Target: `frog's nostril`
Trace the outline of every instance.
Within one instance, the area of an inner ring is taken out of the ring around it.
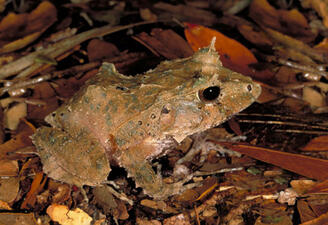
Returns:
[[[247,87],[247,89],[249,92],[252,91],[253,88],[251,84],[248,84]]]
[[[170,108],[169,110],[168,108],[164,106],[161,111],[162,114],[168,114],[170,112]]]

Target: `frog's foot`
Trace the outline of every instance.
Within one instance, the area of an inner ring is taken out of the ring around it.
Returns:
[[[146,192],[149,190],[145,189],[144,188],[144,193],[152,197],[157,200],[162,200],[166,199],[171,196],[180,194],[181,193],[189,189],[199,186],[200,185],[196,183],[184,184],[187,182],[192,178],[192,175],[188,176],[184,179],[180,181],[173,183],[169,183],[171,184],[166,183],[162,180],[158,180],[157,184],[159,187],[158,191],[151,193]]]
[[[129,173],[129,176],[133,177],[135,181],[137,187],[141,187],[146,195],[158,200],[162,200],[166,199],[171,196],[178,194],[188,189],[198,186],[198,184],[191,184],[183,185],[187,182],[192,178],[192,174],[187,176],[182,180],[174,183],[169,184],[164,182],[160,173],[156,174],[151,165],[147,162],[137,163],[137,162],[129,165],[125,165]]]

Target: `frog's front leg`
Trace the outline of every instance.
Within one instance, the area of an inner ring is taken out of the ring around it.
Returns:
[[[191,177],[188,177],[185,179],[176,183],[168,184],[164,182],[160,173],[156,174],[150,163],[142,157],[141,151],[134,148],[125,151],[121,153],[120,162],[121,166],[122,166],[127,170],[129,175],[134,179],[137,187],[143,188],[144,193],[156,199],[165,199],[170,196],[178,194],[182,192],[191,186],[184,186],[185,182],[191,179]]]

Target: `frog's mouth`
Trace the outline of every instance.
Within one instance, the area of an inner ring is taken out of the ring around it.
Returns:
[[[143,153],[145,153],[146,151],[145,157],[147,160],[151,160],[156,157],[156,158],[166,154],[169,151],[175,148],[178,144],[178,143],[174,138],[173,136],[169,135],[165,135],[164,137],[157,139],[152,138],[150,137],[144,140],[143,147]],[[148,147],[149,151],[147,151],[147,149]]]

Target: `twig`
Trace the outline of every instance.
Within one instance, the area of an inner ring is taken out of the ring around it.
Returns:
[[[318,129],[328,130],[328,127],[324,126],[313,125],[298,123],[300,122],[296,122],[278,121],[271,121],[255,120],[241,119],[237,122],[244,123],[262,124],[272,124],[277,125],[294,126],[307,128]]]
[[[324,71],[322,71],[316,68],[310,66],[304,65],[294,62],[280,58],[276,59],[280,64],[285,65],[292,68],[307,72],[316,74],[322,76],[326,78],[328,77],[328,73]]]
[[[306,44],[296,39],[269,28],[263,28],[266,33],[275,41],[284,46],[295,50],[300,52],[310,57],[315,60],[325,63],[327,63],[328,61],[327,54],[323,53],[318,50],[313,48]]]
[[[56,77],[61,77],[65,75],[66,74],[73,73],[77,73],[81,71],[84,71],[92,69],[99,66],[102,63],[98,62],[93,62],[91,63],[74,66],[68,69],[61,71],[55,71],[54,73],[48,74],[43,75],[32,79],[20,81],[18,81],[12,85],[1,88],[0,89],[0,96],[7,92],[20,88],[25,88],[36,84],[42,82],[52,79]]]

